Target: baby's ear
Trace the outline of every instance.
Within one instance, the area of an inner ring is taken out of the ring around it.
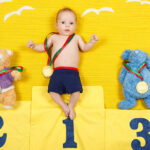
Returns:
[[[129,59],[129,57],[132,51],[129,49],[128,49],[124,51],[121,57],[124,59]]]

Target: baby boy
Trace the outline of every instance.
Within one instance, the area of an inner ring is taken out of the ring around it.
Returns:
[[[91,49],[96,41],[98,41],[98,38],[96,34],[93,34],[93,35],[88,43],[85,43],[79,35],[75,34],[74,34],[76,27],[76,22],[77,18],[75,12],[69,8],[65,8],[58,11],[56,19],[56,28],[58,32],[58,33],[52,35],[48,38],[47,42],[48,48],[52,48],[51,55],[52,59],[59,48],[60,49],[65,42],[68,37],[68,36],[73,35],[72,37],[73,37],[69,44],[68,44],[55,60],[55,62],[53,62],[54,71],[51,77],[50,82],[48,87],[48,91],[50,94],[53,100],[62,108],[64,112],[67,117],[69,116],[72,121],[75,117],[75,114],[74,107],[77,102],[79,98],[80,94],[83,91],[79,75],[78,68],[80,58],[79,53],[79,49],[82,51],[87,51]],[[27,45],[27,47],[31,48],[37,51],[41,52],[45,51],[44,46],[44,44],[36,44],[32,41],[30,40]],[[63,100],[61,96],[61,94],[63,94],[66,93],[70,94],[70,99],[69,104],[66,104]]]

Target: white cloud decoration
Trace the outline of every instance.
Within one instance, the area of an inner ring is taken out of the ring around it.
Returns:
[[[138,2],[142,5],[145,4],[149,4],[150,6],[150,1],[146,1],[136,0],[128,0],[126,1],[127,3],[132,2]]]
[[[113,12],[115,11],[111,8],[109,7],[105,7],[98,9],[92,8],[85,10],[83,14],[81,15],[83,16],[87,14],[88,13],[93,12],[97,14],[97,16],[100,12],[104,11]]]
[[[21,15],[21,12],[24,10],[31,10],[35,9],[29,6],[24,6],[19,9],[19,10],[11,12],[11,13],[5,15],[4,18],[4,22],[10,17],[13,15],[18,14],[16,15]]]
[[[11,0],[0,0],[0,3],[11,2],[13,1]]]

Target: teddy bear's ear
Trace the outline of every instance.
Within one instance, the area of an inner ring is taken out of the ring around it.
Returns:
[[[13,54],[14,53],[10,50],[6,50],[8,54],[8,55],[12,56]]]
[[[129,57],[132,51],[129,49],[128,49],[124,51],[121,57],[124,59],[129,59]]]

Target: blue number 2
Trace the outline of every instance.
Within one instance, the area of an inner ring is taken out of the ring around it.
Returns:
[[[77,143],[74,142],[74,133],[73,120],[70,120],[69,116],[66,120],[63,120],[63,122],[66,126],[66,141],[63,145],[63,148],[77,148]]]
[[[7,136],[7,134],[5,132],[1,138],[0,136],[0,147],[1,147],[5,144]],[[4,123],[2,118],[0,116],[0,130],[2,128]]]
[[[147,119],[141,118],[136,118],[134,119],[130,122],[130,127],[135,130],[136,129],[138,128],[138,125],[140,122],[143,126],[143,130],[141,132],[137,132],[137,137],[143,137],[145,140],[145,146],[143,147],[141,147],[140,141],[136,139],[132,141],[131,147],[132,145],[133,150],[150,150],[150,133],[149,135],[150,129],[150,123]]]

